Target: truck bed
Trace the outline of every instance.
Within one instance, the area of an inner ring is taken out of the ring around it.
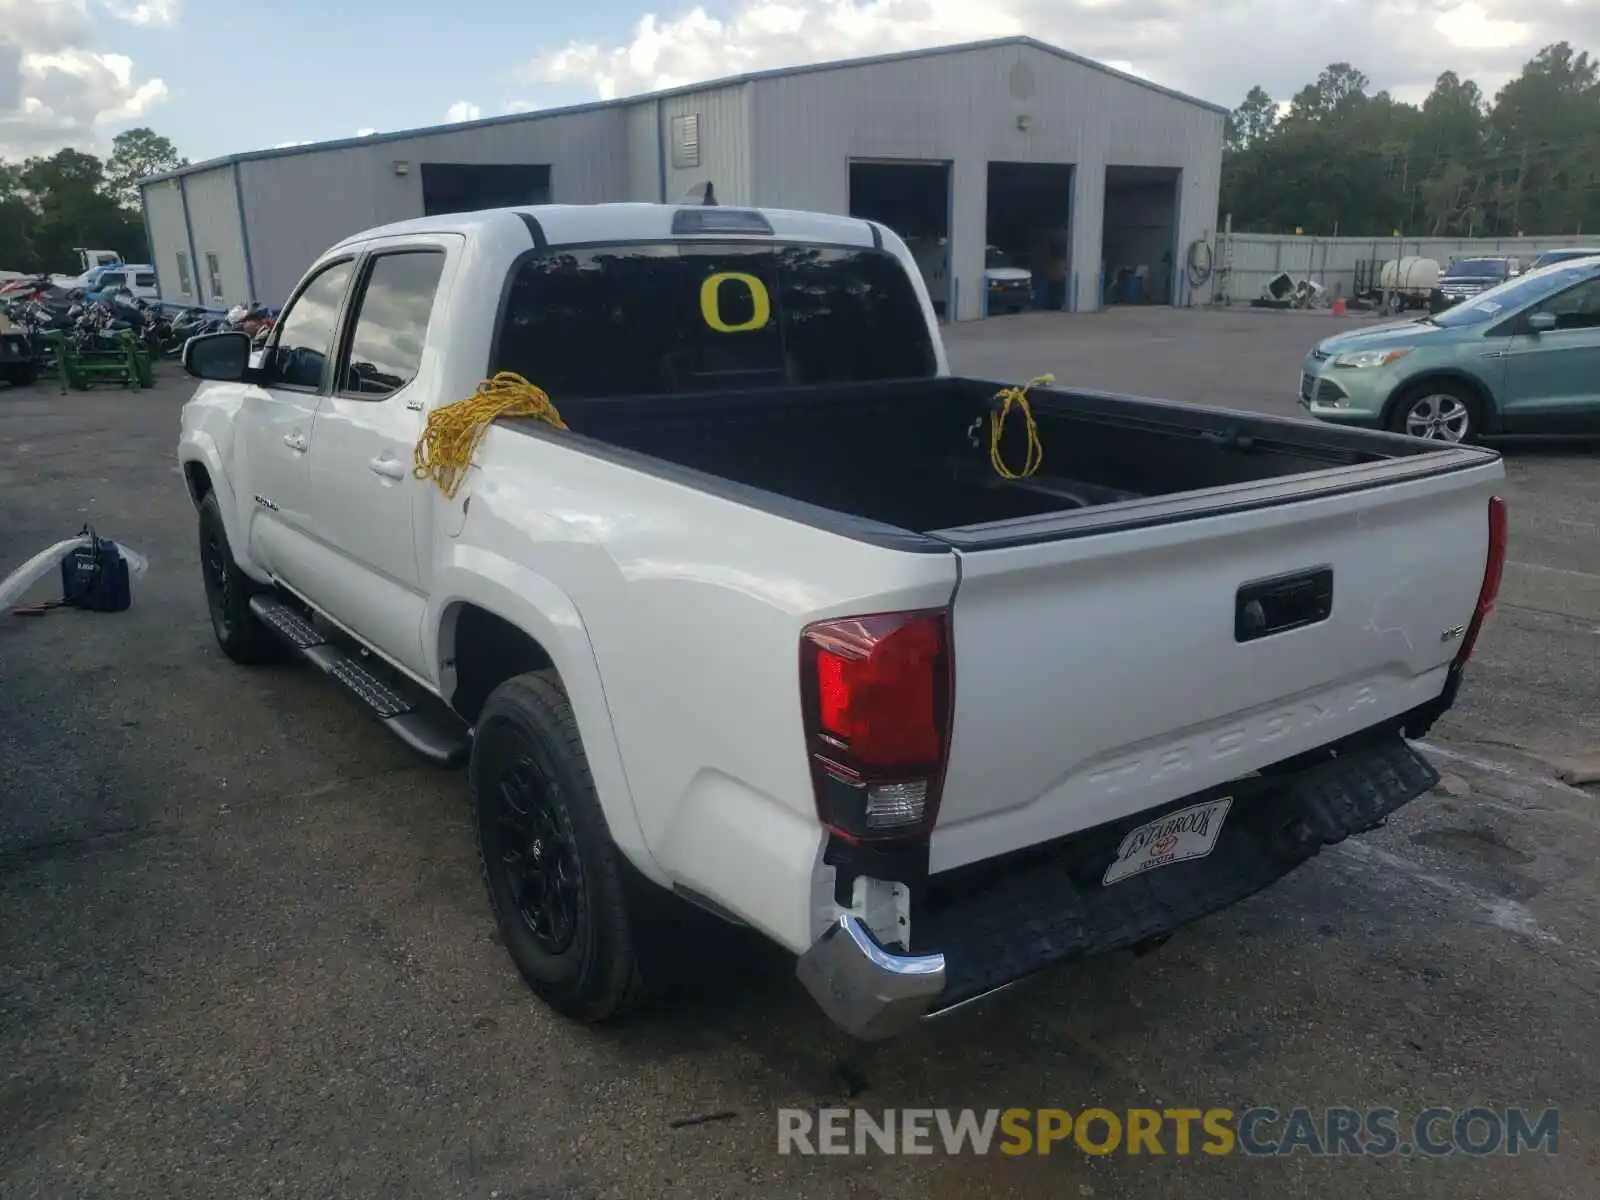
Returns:
[[[956,557],[951,604],[955,680],[950,751],[928,865],[935,874],[1127,819],[1417,713],[1439,697],[1485,578],[1493,489],[1504,473],[1494,452],[1245,413],[1082,392],[1038,391],[1032,399],[1043,449],[1042,469],[1026,480],[1003,480],[990,465],[986,425],[997,383],[956,378],[868,388],[562,404],[573,433],[536,431],[666,481],[656,502],[670,510],[678,484],[885,549]],[[1019,418],[1003,450],[1009,464],[1023,461]]]
[[[1366,434],[1322,424],[1103,394],[1039,388],[1029,394],[1043,449],[1042,468],[1028,479],[1006,480],[990,466],[988,420],[1002,383],[953,377],[900,384],[575,401],[560,405],[570,427],[590,452],[613,452],[646,469],[688,468],[699,485],[714,480],[916,535],[965,531],[958,543],[1028,540],[1175,518],[1181,509],[1196,513],[1315,491],[1314,485],[1340,490],[1482,461],[1482,453],[1396,436]],[[1024,461],[1026,446],[1023,417],[1013,410],[1002,443],[1003,460],[1014,469]],[[1192,495],[1193,504],[1162,503]],[[1099,520],[1084,521],[1087,510],[1098,510]]]

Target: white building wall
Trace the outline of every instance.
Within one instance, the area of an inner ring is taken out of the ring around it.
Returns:
[[[663,199],[661,194],[665,168],[662,157],[663,144],[657,136],[661,119],[661,104],[653,99],[628,106],[626,113],[627,189],[624,199],[641,202],[657,202]]]
[[[241,162],[240,168],[258,300],[271,305],[282,304],[309,264],[332,244],[363,229],[423,215],[421,162],[549,164],[551,202],[584,203],[626,198],[633,183],[628,146],[628,109],[612,106],[538,119],[475,126],[399,139],[369,138],[367,142]],[[405,174],[396,174],[396,163],[405,163]]]
[[[952,162],[951,222],[958,316],[965,320],[982,314],[981,286],[987,217],[987,164],[992,161],[1067,163],[1076,166],[1072,198],[1072,307],[1096,307],[1107,165],[1165,166],[1181,170],[1178,251],[1214,231],[1224,115],[1134,80],[1024,44],[1010,44],[779,76],[556,115],[339,144],[215,168],[187,176],[197,286],[204,288],[205,252],[219,253],[227,299],[281,303],[310,262],[331,243],[364,229],[422,214],[420,162],[541,163],[550,165],[552,201],[679,200],[691,186],[711,180],[721,202],[848,212],[851,158],[905,159]],[[672,117],[699,115],[700,161],[696,166],[673,166]],[[170,218],[151,230],[164,288],[183,246]],[[1208,288],[1181,291],[1177,302],[1204,302]],[[244,199],[242,234],[234,194],[234,172]]]
[[[666,154],[666,202],[678,203],[689,188],[708,181],[713,182],[718,202],[727,205],[755,204],[752,171],[751,83],[664,97],[660,102],[662,131]],[[698,114],[699,164],[680,168],[674,162],[673,118]]]
[[[253,299],[248,284],[236,186],[232,164],[183,177],[182,185],[187,195],[190,229],[197,259],[194,265],[195,285],[198,291],[197,303],[210,308],[225,308]],[[207,256],[215,256],[219,289],[213,288]]]
[[[193,305],[199,302],[191,263],[190,292],[184,293],[180,287],[179,253],[190,256],[187,229],[183,208],[183,197],[178,180],[173,179],[143,187],[142,192],[145,218],[151,243],[152,262],[156,269],[160,299],[166,304]]]
[[[851,158],[945,160],[954,163],[951,222],[958,319],[973,319],[982,313],[981,284],[987,216],[987,164],[991,161],[1071,163],[1074,167],[1071,295],[1078,309],[1096,308],[1101,255],[1105,168],[1111,164],[1171,167],[1182,171],[1178,238],[1180,249],[1215,227],[1224,114],[1131,80],[1027,45],[983,48],[754,81],[751,108],[754,203],[847,213]]]

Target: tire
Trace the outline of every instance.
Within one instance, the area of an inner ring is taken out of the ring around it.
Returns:
[[[1409,390],[1393,403],[1387,423],[1390,431],[1458,445],[1476,441],[1482,426],[1482,408],[1477,396],[1459,384],[1446,381],[1421,384]]]
[[[469,770],[480,861],[491,906],[506,949],[530,989],[557,1012],[585,1023],[598,1023],[622,1016],[648,999],[621,856],[609,835],[568,699],[548,672],[518,675],[492,691],[476,722]]]
[[[10,366],[4,369],[3,380],[12,387],[18,388],[28,386],[34,383],[38,376],[38,367],[36,363],[29,362],[25,364]]]
[[[229,659],[245,666],[275,661],[282,657],[284,647],[280,639],[251,613],[248,606],[251,596],[264,590],[238,568],[231,550],[215,492],[208,492],[199,503],[199,549],[208,610],[219,647]]]

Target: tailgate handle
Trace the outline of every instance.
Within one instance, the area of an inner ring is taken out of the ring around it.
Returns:
[[[1235,621],[1235,641],[1242,643],[1318,623],[1327,619],[1331,614],[1333,594],[1333,571],[1330,565],[1244,584],[1239,587],[1236,598]]]

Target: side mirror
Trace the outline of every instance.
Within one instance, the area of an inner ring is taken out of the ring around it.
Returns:
[[[1538,312],[1529,316],[1526,323],[1528,332],[1535,336],[1555,330],[1557,323],[1556,315],[1548,312]]]
[[[182,351],[182,365],[187,373],[199,379],[231,382],[243,379],[249,369],[252,346],[249,336],[240,332],[227,331],[191,337],[185,344]]]

